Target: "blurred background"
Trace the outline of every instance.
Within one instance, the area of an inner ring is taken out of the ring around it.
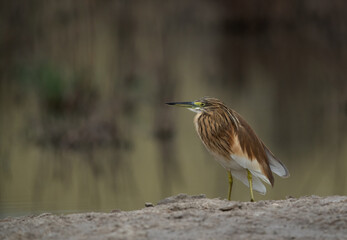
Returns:
[[[195,132],[192,112],[164,105],[169,101],[190,101],[205,96],[217,97],[244,116],[271,150],[285,163],[292,176],[286,180],[276,177],[274,189],[268,186],[267,196],[255,195],[256,199],[282,199],[288,196],[321,195],[347,195],[347,2],[339,0],[324,1],[296,0],[292,1],[192,0],[178,1],[142,0],[100,0],[0,1],[0,217],[46,212],[63,213],[68,212],[126,210],[142,208],[145,202],[156,202],[165,197],[180,193],[205,194],[210,198],[226,198],[228,185],[226,172],[205,149]],[[232,200],[249,201],[249,190],[238,180],[233,187]]]

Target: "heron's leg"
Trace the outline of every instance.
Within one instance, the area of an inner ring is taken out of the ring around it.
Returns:
[[[248,178],[250,191],[251,198],[251,202],[254,202],[253,188],[252,181],[252,176],[251,172],[247,169]]]
[[[230,171],[228,171],[229,184],[228,199],[230,202],[231,196],[232,187],[233,183],[233,179],[232,175]]]

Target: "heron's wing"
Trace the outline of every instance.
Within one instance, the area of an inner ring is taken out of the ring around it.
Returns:
[[[288,170],[284,164],[278,159],[277,159],[271,151],[263,144],[264,149],[268,159],[270,165],[271,171],[281,177],[286,178],[290,176],[290,174]]]
[[[240,165],[244,168],[248,169],[252,174],[267,183],[273,185],[274,179],[270,167],[269,161],[266,154],[262,141],[258,137],[249,125],[237,112],[232,113],[237,117],[239,123],[237,128],[235,129],[235,133],[231,147],[232,152],[231,157]]]

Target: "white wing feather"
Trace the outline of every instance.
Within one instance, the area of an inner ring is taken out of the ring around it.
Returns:
[[[247,171],[245,170],[231,170],[231,175],[239,180],[248,187],[249,187],[249,184],[247,176]],[[266,193],[266,188],[262,182],[261,183],[260,179],[254,176],[253,175],[252,180],[253,189],[261,194],[265,195]]]
[[[254,176],[259,178],[263,181],[270,185],[271,185],[270,181],[269,180],[261,171],[260,166],[256,159],[252,160],[252,161],[247,158],[243,157],[240,156],[235,154],[231,154],[231,158],[244,168],[249,170]]]
[[[284,166],[284,164],[274,157],[270,150],[268,150],[265,146],[265,150],[267,157],[268,158],[271,171],[281,177],[286,178],[290,176],[288,169]]]

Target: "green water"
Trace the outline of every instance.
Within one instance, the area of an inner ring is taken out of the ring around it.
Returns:
[[[194,130],[192,120],[194,113],[182,109],[166,107],[165,111],[174,111],[176,128],[173,141],[168,147],[172,150],[163,154],[163,145],[154,137],[152,120],[154,109],[147,103],[143,103],[136,114],[141,121],[135,120],[132,124],[127,123],[124,131],[131,136],[131,148],[125,149],[111,145],[86,148],[68,149],[48,144],[44,146],[33,140],[32,117],[37,117],[38,109],[34,101],[26,101],[20,100],[20,104],[8,101],[2,105],[1,130],[1,179],[0,198],[1,216],[18,215],[47,212],[66,213],[70,212],[101,211],[108,212],[114,209],[128,210],[142,208],[145,202],[156,202],[165,197],[178,193],[197,194],[203,193],[212,198],[226,198],[228,184],[226,172],[209,154],[204,148]],[[339,155],[332,152],[334,146],[327,141],[324,146],[315,146],[308,143],[299,150],[277,144],[277,139],[271,135],[274,131],[269,111],[259,115],[259,123],[251,112],[256,109],[245,110],[241,109],[263,139],[288,167],[292,176],[286,180],[276,177],[274,189],[268,186],[268,192],[264,197],[256,193],[256,199],[282,199],[288,196],[346,194],[346,178],[336,179],[337,163],[341,169],[346,169],[346,148],[340,149]],[[235,181],[231,200],[248,201],[250,196],[248,190],[241,182]],[[166,162],[169,158],[176,163],[175,167]],[[242,100],[234,105],[242,107]],[[201,89],[202,94],[208,90]],[[334,159],[328,157],[333,153]],[[70,128],[77,128],[75,124]],[[184,98],[178,100],[190,100]],[[189,89],[188,85],[183,88]]]

